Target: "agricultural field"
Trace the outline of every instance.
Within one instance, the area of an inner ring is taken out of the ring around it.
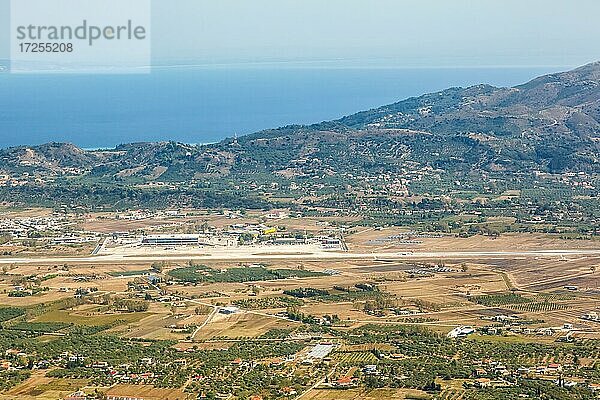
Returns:
[[[122,384],[112,387],[106,391],[106,396],[127,397],[140,397],[147,400],[192,400],[193,396],[189,393],[187,394],[180,390],[176,389],[162,389],[147,385],[130,385]]]
[[[296,325],[290,321],[276,319],[265,316],[248,313],[239,313],[231,316],[225,316],[219,315],[213,318],[210,323],[204,328],[200,332],[194,339],[198,340],[220,338],[234,339],[248,337],[258,337],[265,334],[273,329],[286,329]]]
[[[193,399],[204,393],[209,398],[284,400],[302,395],[301,399],[498,399],[535,393],[535,384],[553,395],[587,400],[591,385],[600,382],[596,369],[600,362],[600,322],[593,317],[600,312],[599,277],[600,257],[590,254],[507,255],[500,251],[509,249],[561,248],[567,240],[540,234],[525,239],[517,234],[490,237],[461,238],[435,234],[412,238],[408,229],[394,228],[377,229],[355,225],[344,231],[349,250],[341,259],[339,251],[331,257],[270,257],[238,260],[184,257],[159,259],[152,255],[145,257],[28,262],[7,264],[0,276],[0,349],[6,370],[0,370],[1,398],[55,399],[82,389],[91,398],[104,396],[141,396],[145,399]],[[141,230],[183,232],[196,225],[227,226],[231,221],[216,214],[190,211],[183,217],[150,219],[137,222]],[[290,218],[269,222],[281,229],[303,229],[317,233],[326,226],[355,223],[356,219],[314,218]],[[106,213],[81,217],[81,226],[110,231],[120,222]],[[578,390],[552,387],[558,364],[564,377],[579,383]],[[475,331],[455,339],[447,336],[454,328],[467,326]],[[431,250],[458,249],[456,253],[428,254]],[[394,257],[370,256],[372,251],[386,251]],[[261,215],[256,212],[238,220],[250,222]],[[486,388],[479,387],[479,378],[496,383]],[[475,255],[468,252],[482,248],[494,253]],[[519,391],[510,385],[519,382]]]
[[[34,374],[20,385],[0,395],[0,399],[22,399],[29,400],[34,399],[53,400],[61,398],[66,396],[82,387],[87,385],[88,381],[80,379],[52,379],[44,376],[43,372],[34,373]]]
[[[432,399],[432,396],[422,391],[406,389],[385,389],[363,390],[354,389],[339,391],[341,390],[333,390],[315,389],[308,392],[302,399],[317,400],[382,400],[387,399],[410,400],[427,400]]]

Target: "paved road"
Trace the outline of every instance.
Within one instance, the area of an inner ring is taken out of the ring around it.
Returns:
[[[216,251],[211,253],[195,254],[170,254],[166,252],[162,254],[148,255],[139,254],[123,255],[103,255],[79,257],[38,257],[16,258],[0,258],[0,265],[13,264],[54,264],[77,263],[113,263],[117,262],[124,263],[132,262],[204,260],[245,261],[276,260],[310,260],[321,261],[332,260],[361,260],[394,261],[416,259],[469,259],[502,258],[547,258],[571,256],[600,256],[600,249],[564,249],[560,250],[501,251],[468,251],[424,252],[389,252],[367,253],[338,252],[318,251],[302,253],[256,253],[248,251]]]

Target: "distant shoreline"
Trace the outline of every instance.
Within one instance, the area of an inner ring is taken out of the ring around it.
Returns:
[[[324,68],[195,68],[171,69],[167,67],[154,74],[128,75],[23,75],[1,74],[0,109],[7,118],[0,118],[0,148],[40,144],[53,141],[73,143],[81,148],[97,150],[113,148],[121,143],[173,141],[182,143],[213,144],[236,134],[240,136],[288,125],[306,125],[333,120],[364,110],[452,87],[468,86],[484,82],[496,86],[509,86],[520,84],[545,73],[557,72],[557,68],[467,68],[340,69]]]

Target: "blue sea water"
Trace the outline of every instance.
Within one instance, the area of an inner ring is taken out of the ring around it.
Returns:
[[[309,124],[337,118],[352,113],[450,87],[486,83],[503,86],[511,86],[525,82],[537,76],[562,69],[557,67],[513,68],[289,68],[265,67],[261,68],[188,67],[157,69],[150,74],[130,75],[62,75],[58,74],[22,75],[0,74],[0,147],[37,144],[51,141],[70,142],[85,148],[102,148],[128,142],[174,140],[189,143],[210,143],[225,138],[289,124]]]

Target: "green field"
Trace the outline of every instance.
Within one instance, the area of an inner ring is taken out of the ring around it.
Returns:
[[[37,317],[33,322],[57,322],[87,326],[104,326],[118,324],[126,324],[136,322],[152,314],[150,313],[131,313],[109,314],[86,316],[77,314],[62,310],[52,310]]]

